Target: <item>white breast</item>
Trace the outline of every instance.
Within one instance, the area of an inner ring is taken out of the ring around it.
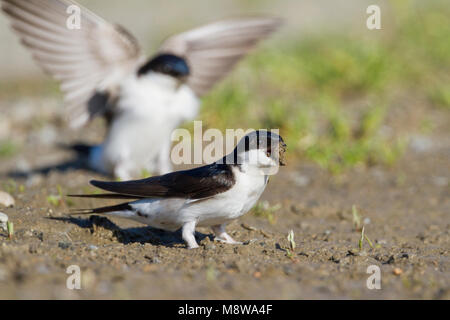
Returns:
[[[261,175],[250,175],[245,172],[241,172],[237,167],[233,169],[236,181],[234,186],[226,192],[219,194],[207,199],[194,200],[178,199],[145,199],[134,202],[130,205],[140,214],[130,213],[127,217],[149,225],[155,227],[167,230],[175,230],[181,227],[185,223],[192,221],[197,221],[197,226],[211,226],[223,224],[239,217],[248,212],[257,202],[264,190],[267,183],[267,176]]]
[[[265,189],[267,181],[267,177],[263,175],[252,175],[242,171],[237,167],[233,167],[233,171],[235,176],[235,183],[233,187],[224,193],[217,195],[209,199],[194,202],[184,207],[180,212],[185,216],[187,220],[194,218],[198,221],[198,226],[209,226],[221,224],[234,219],[238,218],[248,212],[256,203]]]
[[[135,170],[140,173],[143,168],[153,171],[152,164],[155,164],[159,153],[165,144],[170,144],[171,133],[184,121],[196,117],[199,106],[199,101],[192,90],[188,86],[184,85],[177,87],[174,80],[166,76],[153,75],[153,77],[145,76],[138,78],[134,76],[127,79],[121,87],[120,96],[117,106],[119,111],[110,128],[103,146],[103,164],[109,172],[114,172],[114,168],[119,164],[125,164],[131,171]]]

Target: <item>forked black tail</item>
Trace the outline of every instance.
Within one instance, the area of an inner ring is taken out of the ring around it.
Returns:
[[[101,207],[97,208],[89,209],[79,209],[71,210],[70,214],[69,215],[90,214],[104,214],[117,211],[122,211],[133,210],[133,208],[129,205],[128,201],[127,203],[123,203],[118,205]]]

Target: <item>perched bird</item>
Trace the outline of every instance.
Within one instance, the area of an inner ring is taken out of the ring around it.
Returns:
[[[36,62],[48,73],[60,82],[72,127],[84,125],[97,116],[103,116],[107,123],[107,133],[103,143],[87,150],[89,167],[94,170],[126,180],[140,175],[143,170],[161,174],[171,171],[170,152],[172,131],[184,121],[194,119],[198,113],[200,98],[230,71],[235,64],[261,40],[276,30],[280,23],[279,19],[263,17],[245,18],[220,21],[169,37],[154,56],[146,60],[136,39],[123,27],[109,23],[72,0],[1,0],[3,10],[10,19],[12,27],[32,54]],[[79,29],[66,27],[72,5],[80,9]]]
[[[172,231],[182,228],[182,237],[189,248],[198,248],[195,238],[195,226],[211,226],[216,236],[217,240],[232,244],[238,243],[231,238],[225,231],[225,226],[231,221],[238,218],[248,212],[256,203],[265,189],[270,175],[275,174],[279,166],[284,164],[284,156],[286,145],[278,134],[267,131],[254,131],[243,137],[233,152],[216,162],[205,166],[189,170],[174,172],[141,180],[118,182],[91,181],[91,184],[112,193],[88,195],[74,195],[80,197],[115,199],[138,199],[133,201],[111,206],[92,209],[72,211],[72,214],[102,214],[131,219],[160,229]]]

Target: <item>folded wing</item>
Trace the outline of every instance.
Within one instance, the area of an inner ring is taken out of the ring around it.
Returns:
[[[218,164],[213,164],[206,166],[190,170],[180,171],[171,173],[161,176],[156,176],[141,180],[121,182],[113,182],[91,181],[91,184],[104,190],[118,194],[135,197],[152,197],[175,198],[198,199],[207,198],[226,191],[232,187],[235,182],[233,173],[229,166]]]

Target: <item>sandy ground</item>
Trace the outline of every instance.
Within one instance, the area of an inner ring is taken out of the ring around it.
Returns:
[[[37,103],[25,102],[9,105],[10,130],[24,145],[20,152],[0,161],[0,188],[10,191],[16,201],[15,208],[0,208],[14,224],[15,233],[12,240],[7,239],[6,232],[0,232],[0,298],[47,298],[68,299],[101,298],[175,298],[180,299],[245,298],[249,299],[364,298],[405,298],[450,299],[449,227],[450,223],[449,171],[450,141],[448,115],[431,136],[416,138],[403,158],[393,167],[356,168],[339,176],[333,176],[315,165],[292,159],[270,182],[262,198],[272,206],[280,206],[271,219],[250,213],[228,227],[231,235],[245,245],[226,245],[214,242],[210,229],[198,229],[199,250],[186,250],[178,233],[168,233],[126,221],[99,217],[66,217],[69,208],[85,208],[105,203],[92,200],[49,201],[49,196],[58,196],[60,187],[62,194],[90,192],[94,189],[87,186],[90,179],[103,177],[81,169],[53,170],[46,174],[35,174],[27,177],[13,176],[12,172],[54,165],[71,159],[71,154],[54,146],[59,143],[69,143],[77,140],[96,141],[101,137],[101,126],[94,124],[91,129],[78,133],[67,130],[56,111],[61,109],[54,100],[42,100],[39,116],[30,114],[28,122],[22,118]],[[68,290],[66,270],[71,264],[81,267],[81,290]],[[373,264],[381,267],[381,290],[368,290],[366,269]],[[366,240],[361,251],[358,243],[362,233],[354,227],[352,212],[353,204],[359,213],[367,235],[374,245],[372,249]],[[287,233],[292,229],[295,235],[296,249],[288,251]],[[22,122],[13,122],[19,114]]]

